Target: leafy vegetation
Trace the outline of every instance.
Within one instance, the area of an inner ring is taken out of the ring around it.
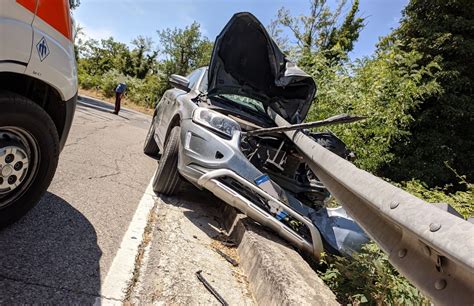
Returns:
[[[403,189],[414,195],[419,197],[430,203],[445,203],[450,205],[465,218],[469,218],[474,216],[474,185],[461,178],[460,184],[464,184],[466,191],[458,191],[454,193],[449,193],[448,190],[450,186],[449,185],[442,188],[438,187],[429,189],[425,183],[415,180],[404,182],[400,185]]]
[[[356,305],[366,303],[377,305],[428,305],[429,301],[415,288],[389,263],[387,255],[380,250],[375,243],[371,243],[364,246],[361,251],[352,258],[325,255],[321,261],[326,267],[323,271],[318,273],[322,279],[335,293],[340,304],[352,304]]]
[[[333,60],[339,60],[341,56],[346,54],[353,49],[353,44],[358,38],[359,32],[363,27],[364,18],[357,15],[359,4],[358,0],[354,1],[348,14],[344,17],[342,22],[340,22],[342,12],[346,5],[347,0],[341,0],[334,11],[331,10],[326,0],[315,0],[310,3],[309,15],[303,15],[296,17],[291,16],[289,9],[281,8],[278,12],[277,19],[273,21],[270,27],[271,33],[275,36],[282,49],[289,49],[288,39],[280,37],[282,32],[280,26],[282,26],[291,32],[296,43],[296,48],[290,48],[296,51],[296,56],[311,56],[311,54],[320,53],[326,57]]]
[[[335,293],[339,301],[343,304],[359,304],[366,303],[380,305],[429,305],[429,300],[425,297],[404,278],[390,263],[386,254],[378,248],[377,244],[371,243],[362,248],[362,250],[351,259],[339,256],[324,255],[321,261],[321,265],[317,272],[323,280]],[[404,182],[398,185],[412,194],[421,198],[430,203],[446,203],[451,205],[466,218],[474,215],[473,185],[467,182],[460,176],[461,184],[466,184],[467,192],[446,193],[446,188],[435,188],[429,189],[424,183],[414,180]]]
[[[409,113],[414,119],[410,125],[410,138],[396,143],[393,147],[395,159],[383,168],[381,174],[397,181],[419,179],[431,187],[451,184],[450,191],[465,190],[466,184],[459,184],[451,167],[465,175],[468,182],[474,179],[474,162],[472,153],[474,149],[474,132],[472,134],[474,106],[474,60],[474,7],[470,0],[412,0],[404,10],[401,24],[387,40],[399,42],[402,50],[408,52],[415,51],[421,55],[415,63],[422,67],[435,60],[441,68],[429,78],[436,80],[441,89],[437,94],[426,96],[420,106]],[[403,69],[404,65],[400,64],[395,68]]]
[[[173,74],[185,75],[196,68],[206,66],[209,64],[211,54],[213,45],[207,38],[201,36],[200,25],[195,21],[191,26],[189,26],[184,29],[167,29],[158,32],[163,50],[164,59],[162,62],[162,69],[167,76]]]
[[[93,39],[84,40],[81,34],[82,28],[77,25],[75,37],[78,67],[78,76],[80,86],[85,89],[94,89],[98,90],[107,97],[113,97],[114,89],[118,83],[123,82],[127,84],[127,90],[126,95],[128,99],[140,105],[152,108],[164,92],[169,88],[168,81],[169,76],[173,73],[185,75],[196,68],[207,65],[213,45],[207,38],[202,36],[199,24],[195,22],[190,26],[183,29],[166,29],[158,32],[161,50],[157,49],[153,40],[149,37],[138,36],[131,43],[131,47],[124,43],[115,41],[112,37],[98,41]]]
[[[302,60],[306,67],[306,71],[313,75],[318,85],[318,93],[307,120],[317,120],[341,113],[348,113],[366,116],[367,119],[359,123],[331,127],[332,131],[342,138],[357,155],[356,164],[368,171],[376,173],[381,166],[393,160],[394,154],[391,149],[393,143],[409,136],[409,125],[414,120],[409,112],[421,103],[423,96],[434,94],[440,89],[435,81],[425,81],[425,76],[431,75],[438,66],[434,63],[420,68],[413,63],[421,56],[415,52],[401,52],[397,46],[393,46],[389,49],[380,51],[372,57],[360,60],[355,63],[351,63],[331,65],[330,61],[321,56],[317,55]],[[406,63],[406,69],[393,69],[400,62]]]
[[[356,165],[375,174],[397,180],[400,187],[431,203],[441,202],[450,204],[465,217],[474,216],[473,186],[469,182],[472,171],[472,138],[461,130],[469,130],[469,119],[472,123],[472,75],[447,62],[445,56],[451,52],[471,54],[467,44],[472,44],[472,35],[466,34],[472,26],[461,30],[454,22],[462,20],[462,25],[470,24],[467,19],[472,20],[472,14],[464,12],[460,18],[456,18],[456,8],[469,6],[463,1],[451,1],[447,2],[412,0],[404,13],[400,28],[382,40],[373,56],[351,61],[347,55],[363,26],[362,18],[357,16],[358,2],[354,2],[343,23],[334,21],[332,38],[345,44],[323,43],[317,40],[308,39],[315,29],[310,24],[320,11],[325,12],[320,20],[324,24],[340,14],[340,5],[333,13],[324,8],[326,2],[314,0],[308,16],[290,17],[286,10],[281,10],[270,28],[278,43],[282,45],[304,70],[313,76],[318,86],[318,92],[309,114],[307,121],[317,120],[341,113],[348,113],[367,116],[365,121],[353,124],[335,126],[330,129],[342,138],[357,155]],[[326,268],[319,271],[322,278],[336,294],[342,304],[428,304],[427,299],[391,266],[386,255],[373,243],[365,247],[352,259],[334,256],[326,256],[322,263]],[[427,53],[438,43],[443,46],[444,56]],[[450,26],[436,26],[429,32],[432,21],[442,19],[438,25],[450,21]],[[468,58],[459,58],[451,55],[450,59],[458,64],[470,62]],[[453,31],[457,31],[456,40],[439,32]],[[290,39],[281,36],[284,28],[295,36]],[[433,34],[423,37],[423,31],[418,31],[422,25],[426,31]],[[451,50],[445,40],[457,46]],[[293,46],[288,44],[289,40],[298,42]],[[456,170],[467,174],[463,176],[457,175]],[[323,38],[329,36],[322,31]],[[304,43],[311,41],[313,46]]]

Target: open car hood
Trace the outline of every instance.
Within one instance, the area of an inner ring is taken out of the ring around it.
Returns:
[[[251,13],[236,13],[217,37],[215,42],[208,73],[208,95],[221,94],[236,94],[250,97],[261,101],[266,108],[270,107],[288,121],[292,123],[299,123],[305,119],[316,92],[316,86],[313,79],[294,64],[288,61],[283,53],[269,35],[262,24]]]

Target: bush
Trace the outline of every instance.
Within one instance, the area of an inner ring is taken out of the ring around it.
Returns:
[[[128,78],[124,75],[120,73],[116,70],[110,70],[104,74],[101,78],[100,91],[107,97],[113,97],[115,94],[115,89],[118,83],[124,83],[128,84]]]
[[[341,125],[336,125],[330,128],[355,152],[358,157],[355,163],[367,171],[377,173],[380,167],[390,162],[394,156],[391,150],[393,143],[405,139],[409,136],[409,127],[413,119],[409,112],[418,107],[424,96],[435,94],[439,89],[439,85],[434,81],[425,81],[425,76],[430,75],[437,67],[436,63],[431,63],[424,67],[420,67],[415,64],[420,55],[415,52],[406,53],[399,50],[395,45],[387,50],[381,51],[373,57],[344,65],[334,64],[321,55],[316,54],[301,61],[301,65],[313,76],[318,86],[318,91],[315,101],[310,110],[307,120],[311,121],[329,117],[341,113],[347,113],[366,116],[366,120],[356,123]],[[395,65],[402,62],[409,68],[405,70],[394,70]]]
[[[98,88],[100,84],[101,80],[102,79],[98,76],[89,75],[85,73],[80,73],[82,72],[78,73],[78,81],[81,87],[85,89],[87,89]]]
[[[129,78],[129,90],[127,96],[130,100],[138,104],[146,107],[153,108],[155,104],[161,96],[160,94],[162,91],[162,84],[164,83],[158,76],[154,75],[149,75],[144,79],[142,80],[134,78]]]
[[[116,85],[121,82],[127,84],[127,90],[125,94],[128,99],[136,104],[150,108],[152,109],[167,85],[161,78],[156,75],[149,75],[144,78],[146,79],[140,79],[124,75],[116,70],[111,70],[102,75],[88,75],[85,73],[79,73],[78,77],[80,86],[85,89],[92,89],[90,88],[98,89],[105,96],[110,98],[114,96]]]
[[[379,305],[384,304],[393,304],[397,305],[406,304],[414,305],[423,304],[428,304],[428,300],[402,276],[398,272],[390,263],[387,256],[373,242],[362,248],[361,253],[355,254],[353,259],[344,257],[324,255],[322,263],[327,269],[318,272],[322,279],[335,293],[340,303],[347,304],[355,304],[366,303]],[[406,191],[431,203],[446,203],[451,205],[462,215],[466,218],[474,216],[473,184],[469,183],[462,177],[458,176],[462,184],[466,185],[467,191],[449,194],[445,191],[450,187],[429,189],[424,183],[414,180],[397,184]]]
[[[323,281],[327,284],[336,295],[339,302],[343,304],[355,304],[368,303],[374,305],[428,305],[429,301],[414,287],[389,263],[387,255],[380,250],[373,242],[364,246],[359,254],[355,254],[353,259],[344,257],[323,255],[322,263],[328,268],[323,272],[318,272]]]
[[[445,203],[449,204],[460,213],[463,217],[467,218],[474,217],[474,196],[473,198],[474,185],[463,180],[460,182],[466,186],[467,191],[458,191],[455,193],[448,193],[447,190],[452,186],[448,185],[442,188],[438,187],[431,189],[429,189],[425,183],[417,180],[412,180],[401,184],[400,184],[403,189],[412,194],[425,200],[430,203]]]

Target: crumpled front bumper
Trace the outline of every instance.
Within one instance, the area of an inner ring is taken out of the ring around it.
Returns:
[[[203,127],[195,123],[190,119],[181,120],[181,143],[179,151],[178,168],[181,175],[198,187],[206,189],[228,204],[238,209],[254,220],[272,229],[285,239],[300,249],[313,255],[318,259],[323,251],[323,244],[318,230],[310,220],[278,199],[274,198],[255,184],[254,180],[264,174],[252,164],[248,160],[242,153],[240,149],[240,133],[236,133],[231,139],[225,139]],[[311,242],[304,239],[292,229],[278,220],[274,216],[218,179],[226,177],[231,178],[249,190],[279,206],[292,217],[305,225],[311,234]]]
[[[204,175],[198,180],[198,184],[212,192],[216,196],[225,202],[241,211],[251,218],[263,225],[268,227],[274,230],[282,237],[289,241],[298,248],[319,258],[323,250],[323,245],[319,232],[310,220],[302,216],[291,208],[279,200],[273,197],[255,185],[247,181],[231,170],[223,169],[211,171]],[[299,235],[292,229],[276,219],[275,217],[226,185],[218,180],[223,177],[229,177],[237,181],[247,188],[258,194],[265,199],[278,205],[289,215],[303,224],[309,229],[311,236],[311,242],[307,241]]]
[[[350,235],[345,231],[343,237],[338,233],[342,232],[336,228],[339,224],[335,218],[339,220],[342,216],[331,216],[327,214],[319,214],[294,198],[287,203],[275,198],[256,185],[255,180],[265,174],[248,161],[240,149],[240,133],[235,133],[232,139],[225,139],[211,131],[195,123],[190,119],[183,119],[181,123],[181,143],[179,151],[178,168],[181,175],[199,188],[206,189],[225,202],[241,211],[259,223],[272,229],[285,239],[298,248],[318,258],[324,250],[322,238],[331,245],[333,250],[348,255],[357,249],[357,244],[364,239],[350,240],[355,235]],[[277,205],[290,216],[305,226],[311,235],[311,240],[304,238],[287,225],[280,221],[272,214],[261,207],[237,190],[235,190],[223,181],[224,178],[229,178],[237,182],[241,187],[258,196],[265,201],[271,201],[273,205]],[[347,216],[347,222],[355,222]],[[348,244],[351,248],[345,248]],[[321,227],[317,225],[321,222]],[[349,250],[348,254],[345,250]]]
[[[197,181],[202,175],[210,171],[220,169],[227,169],[232,170],[249,181],[252,181],[263,174],[263,173],[253,166],[242,153],[240,150],[240,133],[235,133],[232,139],[225,139],[204,127],[195,123],[190,119],[185,119],[181,121],[181,144],[179,150],[178,169],[182,176],[183,176],[198,187]]]

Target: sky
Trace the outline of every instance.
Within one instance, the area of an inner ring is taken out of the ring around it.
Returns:
[[[264,25],[268,25],[274,19],[279,8],[285,7],[295,16],[305,14],[309,11],[309,0],[203,0],[81,0],[81,5],[74,12],[75,21],[84,28],[84,32],[89,38],[100,39],[112,36],[117,40],[128,44],[139,35],[151,37],[154,41],[158,42],[157,30],[176,27],[183,28],[195,21],[200,23],[202,33],[213,41],[234,13],[244,11],[252,12]],[[359,39],[350,55],[353,59],[371,55],[379,38],[388,34],[392,29],[397,27],[401,16],[401,11],[407,4],[409,0],[360,0],[360,15],[366,18],[366,25],[360,34]],[[328,0],[329,6],[335,6],[337,0]],[[346,13],[349,9],[351,0],[347,4]]]

